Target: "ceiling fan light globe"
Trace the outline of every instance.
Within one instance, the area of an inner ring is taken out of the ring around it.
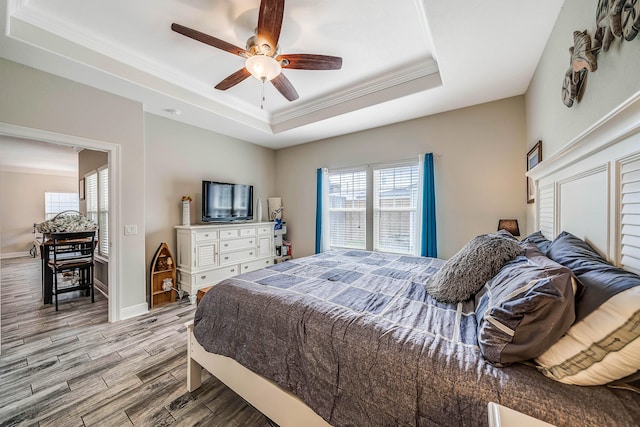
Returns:
[[[281,67],[280,63],[270,56],[264,55],[254,55],[246,60],[245,66],[251,75],[259,80],[263,80],[265,79],[270,81],[281,73]]]

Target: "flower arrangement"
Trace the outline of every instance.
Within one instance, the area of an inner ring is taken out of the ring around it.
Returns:
[[[186,196],[182,196],[182,202],[189,202],[189,204],[193,200],[190,195],[189,197],[188,195]]]

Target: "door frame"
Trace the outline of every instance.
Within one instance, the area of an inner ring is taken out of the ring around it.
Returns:
[[[108,322],[115,322],[120,320],[119,293],[120,249],[119,234],[112,231],[120,229],[121,217],[120,207],[121,181],[121,148],[120,144],[59,133],[14,125],[8,123],[0,122],[0,135],[41,141],[108,152],[109,182],[109,252],[108,275]]]

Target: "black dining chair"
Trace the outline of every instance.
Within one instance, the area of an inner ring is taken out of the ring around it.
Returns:
[[[58,312],[58,295],[64,293],[75,291],[84,291],[90,294],[92,304],[94,300],[94,271],[95,231],[86,231],[82,232],[65,232],[51,233],[50,237],[52,242],[50,259],[48,265],[53,276],[53,285],[52,294],[55,299],[55,307]]]

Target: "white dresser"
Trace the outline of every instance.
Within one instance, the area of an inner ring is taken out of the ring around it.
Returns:
[[[189,294],[191,303],[195,303],[197,290],[211,286],[227,278],[274,264],[274,223],[270,222],[247,223],[185,226],[176,226],[177,234],[177,272],[179,288]]]

